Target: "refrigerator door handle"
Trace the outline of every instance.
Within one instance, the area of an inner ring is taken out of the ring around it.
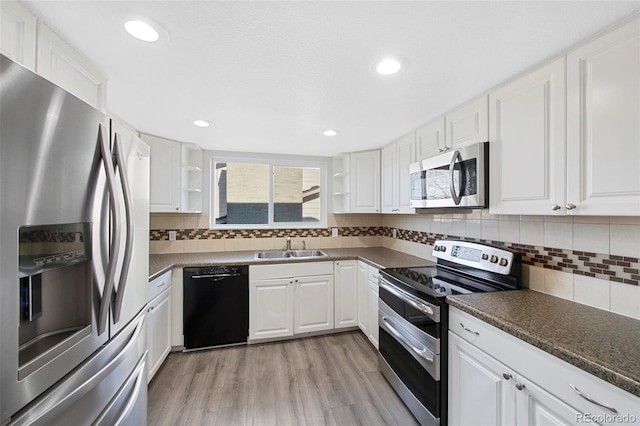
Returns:
[[[109,310],[115,283],[115,279],[117,264],[120,248],[120,232],[114,232],[111,239],[109,260],[107,268],[103,293],[101,300],[98,321],[98,334],[101,335],[106,329]],[[111,157],[111,152],[109,146],[109,138],[105,136],[106,130],[102,124],[99,125],[98,144],[99,142],[103,166],[105,170],[108,193],[109,193],[110,209],[112,216],[115,229],[120,229],[121,225],[120,213],[116,203],[115,192],[115,172]]]
[[[114,313],[113,320],[116,324],[119,320],[127,281],[127,277],[131,261],[132,254],[134,230],[133,223],[133,209],[131,193],[128,182],[127,167],[120,136],[116,132],[114,144],[115,166],[119,172],[121,186],[124,200],[125,213],[126,238],[123,264],[119,279],[119,284],[117,290],[115,290]],[[119,235],[119,227],[116,231]]]

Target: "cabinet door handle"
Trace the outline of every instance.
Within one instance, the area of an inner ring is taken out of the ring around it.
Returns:
[[[525,387],[525,385],[519,382],[518,381],[515,385],[515,387],[518,389],[516,390],[522,391]]]
[[[470,329],[464,326],[463,323],[460,323],[460,327],[461,326],[463,330],[476,335],[479,335],[480,333],[476,331]]]
[[[569,384],[570,387],[581,397],[589,402],[590,402],[607,410],[615,414],[619,412],[614,408],[598,402],[586,395],[582,392],[575,386],[573,384]]]
[[[554,211],[560,210],[561,208],[562,207],[557,204],[555,204],[550,208]]]
[[[572,210],[576,208],[576,205],[572,203],[568,203],[566,206],[567,211],[568,210]]]
[[[503,373],[503,375],[504,379],[509,380],[513,377],[512,376],[510,373],[505,373],[507,372]]]

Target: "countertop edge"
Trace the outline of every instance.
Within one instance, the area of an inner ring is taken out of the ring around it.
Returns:
[[[304,263],[329,261],[352,260],[360,260],[376,268],[381,269],[389,266],[382,265],[371,258],[380,258],[379,254],[367,256],[367,254],[343,253],[335,253],[343,250],[350,251],[354,249],[345,248],[347,249],[321,249],[328,255],[323,257],[303,258],[273,259],[254,259],[254,251],[247,251],[210,253],[210,258],[206,259],[190,260],[183,260],[178,258],[185,256],[192,255],[196,257],[203,253],[191,253],[159,255],[149,255],[152,256],[158,256],[177,257],[162,263],[158,270],[149,274],[149,282],[174,268],[208,266],[213,264],[218,265],[261,265],[295,263]],[[434,264],[434,262],[403,253],[394,251],[393,249],[377,247],[372,249],[377,249],[388,250],[404,259],[409,259],[402,262],[411,266],[423,266],[429,264]]]
[[[533,335],[506,321],[502,318],[497,317],[476,308],[459,299],[452,297],[447,297],[447,303],[451,306],[455,307],[533,346],[605,381],[640,398],[640,382],[616,372],[605,366],[584,357],[568,349],[553,343],[537,335]]]

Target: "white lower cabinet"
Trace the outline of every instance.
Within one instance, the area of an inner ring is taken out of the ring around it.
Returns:
[[[368,338],[375,348],[379,349],[378,337],[379,339],[378,316],[378,297],[379,293],[378,282],[379,269],[364,262],[358,261],[358,325],[361,330]]]
[[[294,291],[294,334],[334,329],[334,279],[333,275],[321,275],[319,276],[296,277],[293,281]]]
[[[367,334],[369,339],[376,349],[379,349],[379,338],[378,315],[378,302],[379,290],[378,283],[369,281],[369,330]]]
[[[450,425],[576,425],[588,423],[601,424],[625,424],[638,422],[640,418],[640,398],[633,395],[516,338],[478,319],[455,308],[450,308],[448,416]]]
[[[281,278],[279,279],[257,280],[250,280],[250,315],[249,340],[268,338],[284,337],[293,335],[294,293],[293,278]]]
[[[368,265],[362,261],[358,261],[357,291],[358,305],[358,326],[365,335],[368,335],[369,321],[369,293],[368,270]]]
[[[335,312],[334,325],[336,329],[340,328],[353,327],[358,325],[358,262],[354,260],[349,260],[345,261],[338,261],[334,262],[334,306]]]
[[[515,425],[515,389],[504,377],[513,374],[507,367],[449,331],[449,422],[453,425]]]
[[[451,332],[450,334],[449,382],[450,390],[450,404],[449,420],[452,425],[574,425],[579,412],[524,377],[518,375],[511,369]]]
[[[249,342],[292,336],[295,334],[334,329],[334,289],[333,262],[311,262],[270,265],[250,265],[249,330]]]
[[[147,348],[148,352],[147,359],[148,372],[147,377],[149,383],[162,364],[171,350],[171,318],[172,312],[171,281],[172,273],[169,271],[149,283],[149,301],[147,309],[147,319],[148,323],[147,334]]]

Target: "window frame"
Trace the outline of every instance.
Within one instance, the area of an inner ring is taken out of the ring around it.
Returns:
[[[219,156],[212,155],[210,159],[209,193],[210,197],[209,208],[209,229],[213,230],[238,229],[281,229],[302,228],[311,229],[327,227],[328,194],[327,162],[317,161],[276,159],[249,157]],[[215,224],[215,204],[218,196],[217,187],[215,183],[216,175],[215,163],[229,163],[262,164],[269,166],[269,173],[270,177],[269,182],[268,223],[264,224]],[[320,220],[317,222],[274,222],[274,167],[299,167],[318,168],[320,171]]]

